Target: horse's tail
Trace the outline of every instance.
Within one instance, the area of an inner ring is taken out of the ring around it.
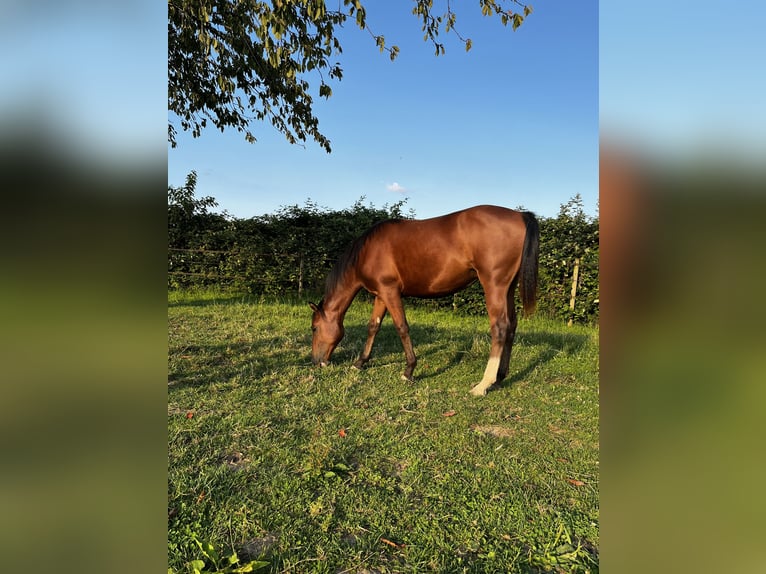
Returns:
[[[521,213],[526,225],[526,232],[523,249],[520,272],[519,291],[522,304],[525,316],[534,312],[536,305],[536,301],[538,278],[539,242],[539,226],[535,215],[531,212],[525,212]]]

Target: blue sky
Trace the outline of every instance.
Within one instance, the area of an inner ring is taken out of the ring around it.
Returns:
[[[601,130],[614,133],[659,159],[681,159],[703,153],[712,153],[726,160],[743,160],[763,166],[766,153],[766,44],[762,26],[766,19],[766,4],[752,0],[729,4],[703,0],[676,0],[654,10],[643,3],[602,0],[600,4],[599,102]]]
[[[0,119],[4,123],[35,124],[49,136],[57,136],[66,143],[67,151],[77,151],[89,160],[102,161],[157,163],[157,158],[165,154],[166,123],[167,66],[166,62],[167,7],[157,0],[136,0],[126,3],[109,0],[61,0],[53,2],[28,2],[24,0],[5,0],[0,12]]]
[[[524,207],[544,216],[555,216],[561,205],[579,192],[589,215],[597,214],[598,177],[598,3],[592,0],[581,2],[534,2],[534,12],[515,33],[496,20],[482,17],[478,3],[460,4],[457,29],[474,43],[468,54],[454,34],[443,36],[447,54],[436,58],[407,2],[368,2],[368,24],[402,50],[395,62],[379,52],[370,36],[349,23],[342,32],[343,55],[338,56],[344,71],[343,81],[333,83],[333,96],[326,101],[315,98],[320,129],[333,142],[331,155],[309,140],[304,147],[291,145],[267,123],[254,125],[257,144],[246,144],[241,133],[206,130],[199,139],[179,130],[178,148],[168,150],[168,184],[181,186],[190,170],[198,172],[198,194],[216,197],[220,208],[239,218],[271,213],[283,205],[302,204],[308,199],[333,210],[347,207],[363,196],[377,207],[407,198],[405,209],[413,209],[417,217],[430,217],[482,203]]]

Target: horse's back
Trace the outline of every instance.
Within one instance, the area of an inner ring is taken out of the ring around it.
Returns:
[[[404,293],[417,296],[434,296],[452,293],[463,288],[476,279],[478,274],[496,268],[509,277],[514,276],[519,267],[526,226],[522,214],[517,211],[497,206],[481,205],[442,216],[420,220],[395,220],[381,224],[365,249],[366,254],[360,270],[368,289],[375,290],[375,283],[396,283]]]
[[[455,213],[460,223],[462,240],[469,245],[475,258],[488,250],[505,253],[514,253],[523,246],[524,238],[526,234],[526,223],[521,212],[506,208],[489,205],[482,205]]]

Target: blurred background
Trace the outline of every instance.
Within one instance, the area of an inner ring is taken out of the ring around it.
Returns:
[[[764,333],[766,281],[766,77],[758,71],[766,52],[757,24],[766,14],[762,6],[750,1],[731,11],[709,2],[673,2],[658,10],[636,4],[604,1],[600,2],[600,73],[601,357],[601,565],[605,572],[756,572],[764,569],[759,549],[764,536],[766,465],[763,451],[766,392],[766,337]]]
[[[165,380],[166,363],[165,267],[166,221],[164,202],[166,167],[166,6],[146,0],[124,3],[81,0],[47,1],[4,0],[0,5],[0,358],[3,395],[0,404],[0,509],[0,551],[3,570],[69,572],[164,572],[166,487]]]

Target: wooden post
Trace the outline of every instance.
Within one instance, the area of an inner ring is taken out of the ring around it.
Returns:
[[[579,265],[580,259],[576,257],[574,264],[573,276],[569,308],[571,313],[570,318],[568,322],[568,326],[572,326],[573,322],[573,314],[574,310],[577,287],[579,271]]]
[[[298,289],[298,295],[300,296],[302,295],[303,287],[303,254],[301,253],[299,261],[299,266]]]

